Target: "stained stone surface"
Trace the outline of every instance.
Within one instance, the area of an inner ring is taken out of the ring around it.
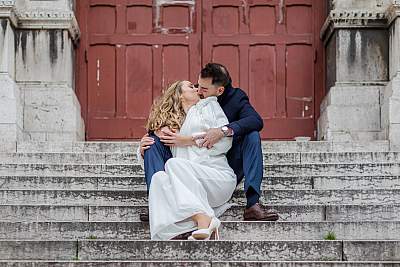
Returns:
[[[238,187],[231,201],[233,205],[222,217],[221,240],[200,242],[184,241],[172,241],[162,242],[149,240],[149,225],[140,221],[140,214],[147,212],[147,195],[142,168],[138,163],[135,154],[137,143],[113,142],[104,143],[64,142],[53,146],[49,143],[18,143],[14,152],[0,153],[0,266],[173,266],[254,266],[376,266],[378,260],[380,266],[395,266],[400,263],[398,249],[400,237],[400,171],[399,152],[389,151],[387,142],[374,143],[286,142],[263,142],[264,174],[261,202],[279,213],[280,219],[276,222],[243,222],[243,212],[245,208],[245,197],[242,183]]]

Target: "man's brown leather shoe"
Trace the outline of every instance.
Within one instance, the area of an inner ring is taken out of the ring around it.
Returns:
[[[256,204],[249,208],[245,209],[244,214],[244,220],[247,221],[275,221],[279,219],[279,216],[277,212],[273,210],[269,209],[270,210],[264,210],[259,203],[256,203]]]
[[[140,221],[145,222],[149,222],[149,215],[148,211],[143,211],[143,212],[139,214],[139,217]]]

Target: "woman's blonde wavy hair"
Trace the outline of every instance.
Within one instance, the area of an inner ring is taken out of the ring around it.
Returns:
[[[148,120],[146,126],[147,131],[156,131],[166,126],[172,129],[180,129],[184,120],[186,115],[182,105],[182,101],[180,97],[182,93],[182,81],[176,81],[165,90],[163,94],[152,106]]]

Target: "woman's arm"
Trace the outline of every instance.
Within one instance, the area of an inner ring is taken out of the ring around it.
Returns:
[[[167,127],[165,127],[160,130],[161,131],[158,136],[159,136],[160,140],[167,146],[179,146],[177,147],[188,146],[197,145],[194,138],[192,136],[188,136],[180,135],[178,130],[175,131],[171,130]]]

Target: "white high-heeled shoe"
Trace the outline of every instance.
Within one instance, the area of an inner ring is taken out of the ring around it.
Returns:
[[[200,229],[193,232],[191,236],[189,236],[188,240],[209,240],[213,232],[215,232],[215,239],[218,240],[219,240],[219,232],[218,230],[221,224],[220,220],[214,217],[211,220],[211,221],[208,228],[204,229]]]

